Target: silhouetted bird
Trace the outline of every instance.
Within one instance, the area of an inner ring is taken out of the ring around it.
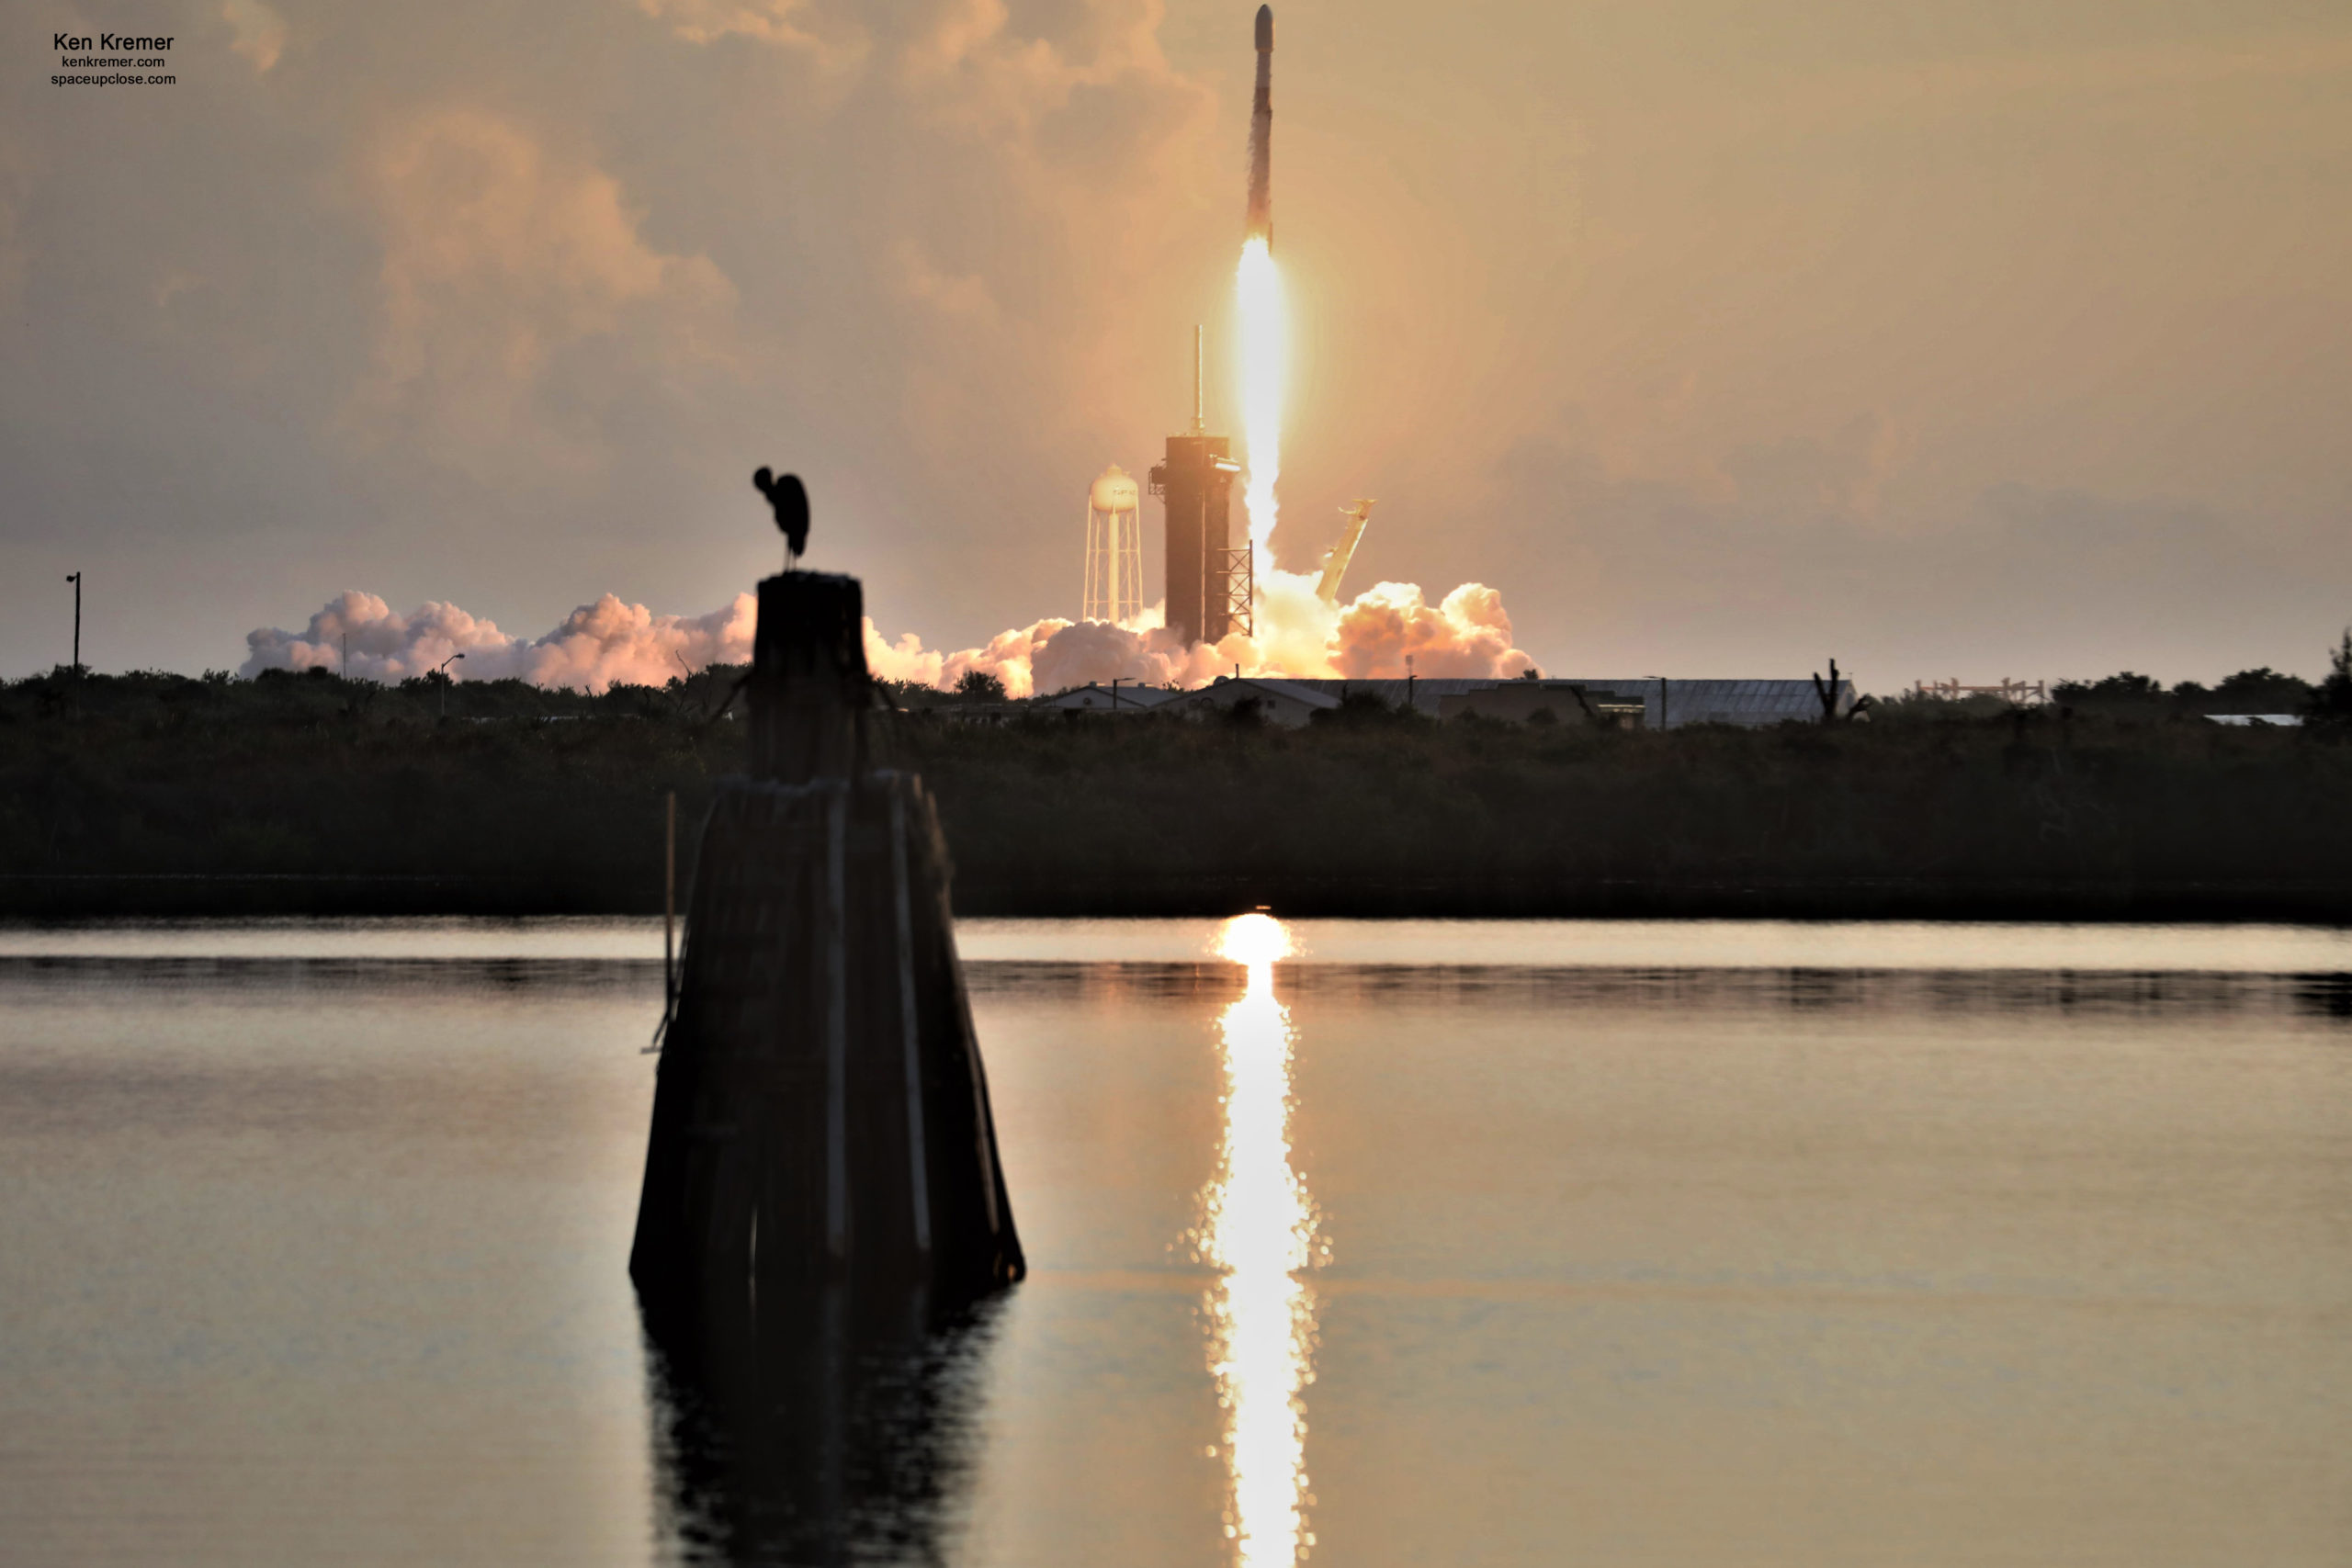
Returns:
[[[796,562],[805,550],[810,522],[808,501],[802,482],[796,475],[786,474],[777,479],[767,467],[761,467],[752,478],[756,489],[767,499],[773,510],[777,527],[784,533],[787,547],[787,568]]]

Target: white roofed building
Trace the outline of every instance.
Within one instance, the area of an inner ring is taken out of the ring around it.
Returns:
[[[1123,682],[1114,685],[1093,682],[1033,700],[1031,706],[1068,711],[1130,714],[1149,712],[1185,694],[1167,688]]]
[[[1567,699],[1566,687],[1580,687],[1591,705],[1642,704],[1644,728],[1678,728],[1707,722],[1758,727],[1789,721],[1819,722],[1822,705],[1812,680],[1665,680],[1635,676],[1616,678],[1548,677],[1526,684],[1546,686]],[[1282,683],[1323,693],[1336,700],[1347,694],[1373,694],[1392,707],[1411,706],[1433,717],[1481,705],[1462,701],[1473,694],[1519,686],[1521,682],[1482,678],[1434,678],[1430,679],[1302,680]],[[1837,685],[1836,710],[1840,718],[1852,713],[1858,695],[1852,682],[1841,678]],[[1556,711],[1555,716],[1567,720],[1569,712]]]
[[[1309,723],[1316,713],[1338,708],[1340,698],[1315,688],[1322,683],[1275,679],[1222,677],[1206,686],[1172,694],[1159,711],[1201,716],[1218,711],[1228,713],[1243,703],[1253,703],[1263,721],[1287,728],[1301,728]]]

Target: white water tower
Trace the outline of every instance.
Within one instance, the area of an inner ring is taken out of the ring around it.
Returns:
[[[1091,487],[1088,501],[1082,619],[1119,622],[1132,621],[1141,611],[1140,490],[1136,481],[1115,464],[1108,467]]]

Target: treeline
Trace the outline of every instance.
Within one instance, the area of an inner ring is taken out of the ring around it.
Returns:
[[[619,686],[597,696],[508,681],[453,683],[428,677],[388,686],[327,673],[266,671],[252,681],[151,673],[105,676],[60,671],[0,687],[0,908],[20,913],[354,911],[591,912],[659,907],[662,854],[658,830],[665,795],[677,790],[684,810],[699,810],[718,776],[741,769],[739,726],[721,716],[740,671],[711,671],[660,688]]]
[[[2352,748],[2325,743],[2325,731],[2234,729],[2196,722],[2138,724],[2046,710],[1979,719],[1911,713],[1873,723],[1640,732],[1421,718],[1369,709],[1297,732],[1161,722],[918,728],[902,743],[910,762],[936,783],[965,883],[990,908],[1022,912],[1193,911],[1266,904],[1291,913],[2343,919],[2352,913]]]
[[[1261,903],[1292,914],[1637,914],[2346,919],[2352,906],[2352,750],[2342,725],[2235,729],[2153,710],[2122,716],[2072,705],[1973,716],[1962,705],[1893,703],[1868,723],[1634,732],[1426,718],[1355,702],[1335,718],[1293,732],[1241,722],[1029,713],[1004,724],[966,722],[954,705],[875,716],[876,761],[921,772],[941,803],[965,913],[1218,913]],[[315,673],[241,681],[57,674],[0,686],[0,908],[16,914],[409,910],[497,912],[643,911],[660,908],[663,796],[678,793],[690,874],[693,831],[718,780],[742,768],[741,725],[727,716],[741,671],[590,696],[501,682],[375,686]],[[2337,692],[2352,718],[2352,650]]]
[[[2166,688],[2161,681],[2128,671],[2093,681],[2060,681],[2051,688],[2052,701],[2075,708],[2119,713],[2176,713],[2183,715],[2301,715],[2311,708],[2320,689],[2299,677],[2261,667],[2232,674],[2210,687],[2191,679]]]

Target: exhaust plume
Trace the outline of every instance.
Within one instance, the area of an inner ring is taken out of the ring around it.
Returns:
[[[467,680],[517,678],[537,685],[601,692],[616,683],[659,685],[712,664],[746,663],[751,659],[757,603],[752,594],[738,594],[729,604],[699,617],[658,615],[609,593],[576,609],[556,628],[535,639],[514,637],[454,604],[433,601],[402,616],[376,594],[353,591],[331,600],[300,632],[259,627],[247,635],[248,656],[239,672],[248,678],[266,669],[327,669],[353,678],[391,682],[427,672],[458,651],[467,656],[451,671]]]
[[[1480,583],[1464,583],[1432,604],[1416,584],[1383,581],[1343,604],[1322,601],[1316,577],[1271,569],[1259,572],[1255,636],[1235,633],[1214,644],[1190,643],[1163,625],[1164,604],[1156,604],[1129,623],[1047,619],[1000,634],[982,647],[955,651],[927,649],[914,632],[888,641],[867,621],[865,640],[869,665],[879,677],[950,689],[970,671],[995,675],[1014,699],[1115,680],[1192,688],[1223,675],[1336,679],[1402,678],[1409,671],[1432,677],[1513,678],[1536,667],[1531,656],[1514,646],[1511,624],[1499,592]]]
[[[1014,699],[1114,680],[1192,688],[1226,674],[1362,679],[1403,677],[1409,653],[1420,676],[1512,678],[1535,666],[1512,642],[1512,626],[1499,592],[1480,583],[1464,583],[1432,605],[1416,584],[1383,581],[1341,605],[1319,598],[1317,578],[1269,568],[1258,575],[1257,636],[1236,633],[1213,645],[1191,643],[1165,626],[1163,604],[1125,623],[1045,618],[960,650],[929,649],[913,631],[888,639],[866,618],[863,635],[868,666],[876,677],[948,690],[974,671],[997,677]],[[601,692],[616,683],[657,685],[710,666],[750,662],[757,601],[746,592],[704,616],[659,615],[609,593],[576,610],[557,627],[536,639],[515,637],[453,604],[434,601],[402,615],[376,594],[354,591],[328,602],[300,632],[261,627],[248,634],[243,677],[269,669],[327,669],[353,678],[391,682],[430,671],[458,651],[468,656],[450,671],[462,680],[516,678],[539,685]]]

